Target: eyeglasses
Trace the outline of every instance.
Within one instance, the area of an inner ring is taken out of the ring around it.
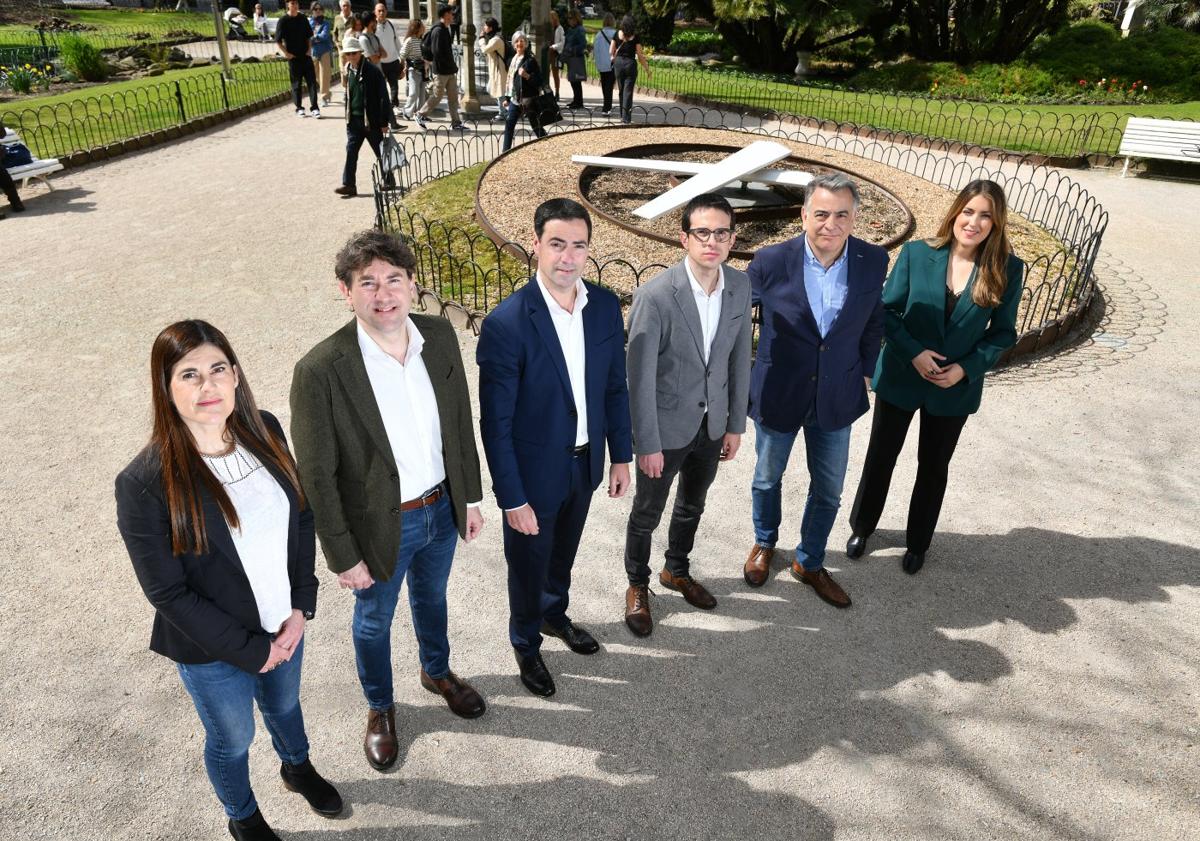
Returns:
[[[687,233],[699,241],[706,242],[711,238],[715,238],[715,242],[724,243],[729,241],[732,234],[732,230],[728,228],[709,229],[705,228],[690,229]]]

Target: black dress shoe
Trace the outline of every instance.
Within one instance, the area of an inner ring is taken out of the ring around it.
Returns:
[[[343,811],[343,801],[336,789],[317,772],[309,760],[305,761],[297,766],[282,762],[280,772],[284,787],[288,790],[301,794],[307,801],[314,812],[325,817],[335,817]]]
[[[543,697],[549,697],[555,694],[556,689],[552,678],[539,653],[535,653],[531,655],[524,655],[514,651],[519,668],[521,681],[528,690],[534,694]]]
[[[856,559],[861,558],[866,549],[867,537],[855,534],[847,541],[845,554],[849,559]]]
[[[909,550],[905,552],[902,561],[902,567],[904,571],[910,575],[915,574],[922,568],[925,557],[924,553],[919,553]]]
[[[566,624],[560,628],[555,627],[544,621],[540,630],[543,635],[552,636],[563,640],[574,653],[585,655],[593,654],[600,650],[600,644],[584,629],[567,620]]]
[[[254,813],[246,819],[240,820],[229,819],[228,824],[228,829],[232,837],[238,841],[282,841],[279,837],[267,824],[260,811],[256,809]]]

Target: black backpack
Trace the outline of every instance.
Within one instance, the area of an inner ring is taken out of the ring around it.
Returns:
[[[506,68],[511,67],[511,62],[515,54],[515,49],[507,38],[504,42],[505,49],[504,52],[504,63]]]
[[[421,54],[423,59],[431,62],[435,60],[433,45],[433,38],[434,32],[437,26],[431,28],[422,36],[421,45]]]

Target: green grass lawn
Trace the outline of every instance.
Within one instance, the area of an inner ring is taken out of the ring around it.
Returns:
[[[40,158],[57,157],[79,150],[92,148],[179,124],[181,119],[176,83],[183,98],[184,115],[189,119],[219,112],[225,109],[227,94],[229,108],[250,103],[288,89],[287,65],[281,62],[234,66],[235,79],[222,89],[219,66],[167,71],[160,76],[107,84],[0,105],[0,119],[20,133],[35,155]]]

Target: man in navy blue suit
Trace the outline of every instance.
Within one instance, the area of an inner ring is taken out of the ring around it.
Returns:
[[[567,617],[571,571],[593,493],[602,480],[606,444],[611,462],[608,480],[609,497],[622,497],[629,486],[632,445],[622,315],[616,295],[580,279],[590,255],[591,219],[584,207],[568,199],[553,199],[540,205],[535,212],[533,249],[538,263],[535,277],[495,308],[483,321],[477,351],[480,380],[481,434],[498,504],[505,511],[504,536],[510,606],[509,632],[523,683],[532,693],[548,698],[556,689],[539,651],[543,633],[560,638],[577,654],[592,654],[600,649],[594,637]]]
[[[756,541],[744,566],[744,579],[752,586],[762,586],[768,579],[781,520],[782,479],[796,436],[803,428],[810,485],[801,524],[801,541],[789,569],[794,578],[812,587],[819,597],[836,607],[848,607],[852,601],[824,567],[826,545],[839,508],[848,459],[851,424],[868,410],[867,388],[881,347],[884,325],[881,293],[889,258],[885,250],[850,236],[860,201],[856,184],[841,174],[817,176],[807,186],[803,211],[805,236],[759,250],[749,266],[753,302],[761,305],[762,325],[750,386],[750,415],[755,422],[757,459],[752,486],[752,515]]]

